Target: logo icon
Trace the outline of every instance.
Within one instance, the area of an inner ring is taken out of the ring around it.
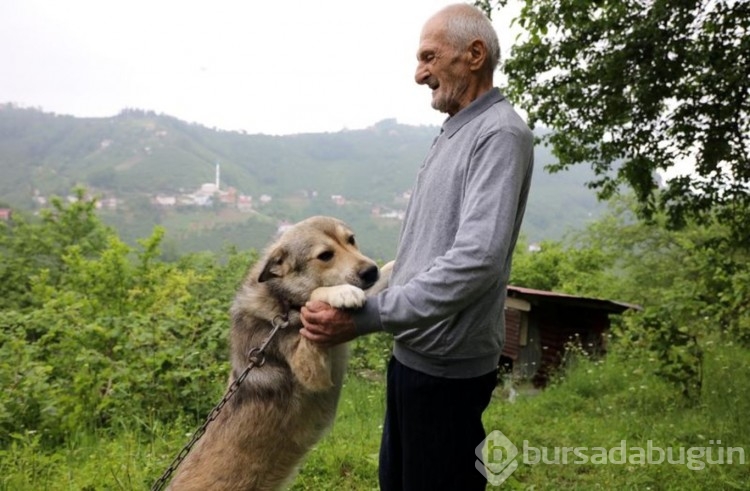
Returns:
[[[492,486],[499,486],[517,469],[519,464],[516,460],[518,453],[517,447],[499,430],[494,430],[476,447],[475,453],[478,458],[475,462],[475,467],[487,480]]]

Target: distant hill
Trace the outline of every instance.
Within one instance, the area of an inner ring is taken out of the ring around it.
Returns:
[[[167,227],[168,245],[175,253],[218,248],[230,242],[240,247],[262,247],[280,223],[319,213],[336,215],[352,223],[365,250],[376,257],[388,258],[392,255],[400,223],[396,217],[404,208],[417,168],[439,128],[401,125],[394,120],[384,120],[364,130],[278,136],[223,131],[186,123],[169,116],[138,110],[126,110],[110,118],[76,118],[5,104],[0,106],[0,203],[30,211],[50,195],[66,196],[75,185],[84,185],[91,193],[110,200],[113,208],[102,210],[103,218],[129,240],[148,235],[155,223]],[[594,176],[585,166],[549,176],[542,167],[555,161],[546,148],[536,148],[537,165],[523,231],[529,242],[560,238],[567,230],[580,228],[605,208],[583,184]],[[205,183],[214,183],[216,164],[221,168],[220,185],[223,193],[233,187],[235,195],[252,197],[251,211],[239,211],[230,195],[222,204],[215,195],[210,206],[154,205],[155,196],[175,198],[193,193]]]

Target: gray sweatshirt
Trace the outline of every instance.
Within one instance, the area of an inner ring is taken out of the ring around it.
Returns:
[[[533,167],[533,134],[498,89],[492,89],[447,120],[419,170],[406,213],[389,288],[368,300],[364,307],[354,314],[355,327],[360,334],[383,330],[394,334],[394,356],[404,365],[431,375],[449,378],[467,378],[483,375],[496,368],[505,338],[504,306],[512,256],[524,213]]]

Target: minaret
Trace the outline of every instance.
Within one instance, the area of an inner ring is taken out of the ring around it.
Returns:
[[[215,185],[216,191],[219,191],[220,187],[220,166],[218,162],[216,165],[216,170]]]

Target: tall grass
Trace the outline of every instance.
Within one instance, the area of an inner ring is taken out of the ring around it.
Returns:
[[[652,374],[656,361],[615,351],[600,361],[578,356],[551,386],[537,395],[521,395],[512,403],[500,397],[500,390],[485,414],[485,428],[502,431],[522,452],[524,440],[531,447],[599,447],[610,449],[626,441],[627,448],[652,446],[667,447],[743,447],[746,464],[710,465],[699,471],[677,464],[525,464],[519,459],[519,467],[505,482],[502,489],[576,490],[646,489],[659,490],[750,489],[750,424],[750,351],[728,343],[706,343],[702,398],[696,403],[685,400],[679,390]],[[147,490],[187,440],[200,421],[180,420],[165,426],[155,418],[150,421],[128,421],[107,432],[74,434],[62,448],[42,449],[38,435],[31,433],[13,435],[12,443],[0,450],[0,490]],[[377,458],[384,405],[383,381],[367,379],[351,374],[344,388],[337,420],[330,434],[310,452],[291,490],[377,490]]]
[[[42,448],[39,435],[32,432],[13,435],[11,444],[0,450],[0,491],[77,490],[87,491],[110,490],[147,490],[167,467],[202,421],[187,418],[165,426],[159,420],[122,422],[115,430],[92,433],[82,432],[71,435],[64,446],[51,450]],[[309,455],[292,489],[297,490],[369,490],[377,488],[377,458],[384,407],[382,383],[353,376],[346,381],[336,421],[331,431]]]
[[[638,458],[626,459],[626,463],[546,464],[525,465],[519,456],[519,467],[504,484],[508,487],[518,489],[640,489],[665,490],[750,489],[750,428],[747,417],[750,412],[750,351],[728,343],[708,343],[706,347],[702,396],[698,402],[687,401],[678,389],[653,374],[658,361],[615,351],[600,361],[579,356],[552,386],[536,397],[519,397],[516,403],[499,402],[491,405],[485,416],[485,426],[488,431],[499,430],[523,452],[524,441],[530,447],[547,448],[549,461],[555,461],[554,447],[586,447],[590,456],[594,447],[609,449],[620,446],[647,448],[650,441],[652,447],[673,448],[674,460],[679,460],[679,448],[711,447],[713,460],[717,460],[719,447],[742,447],[746,464],[707,465],[702,470],[692,470],[685,464],[640,464]],[[612,456],[620,462],[619,451]],[[535,461],[536,453],[527,460]],[[576,460],[570,455],[569,462]]]

